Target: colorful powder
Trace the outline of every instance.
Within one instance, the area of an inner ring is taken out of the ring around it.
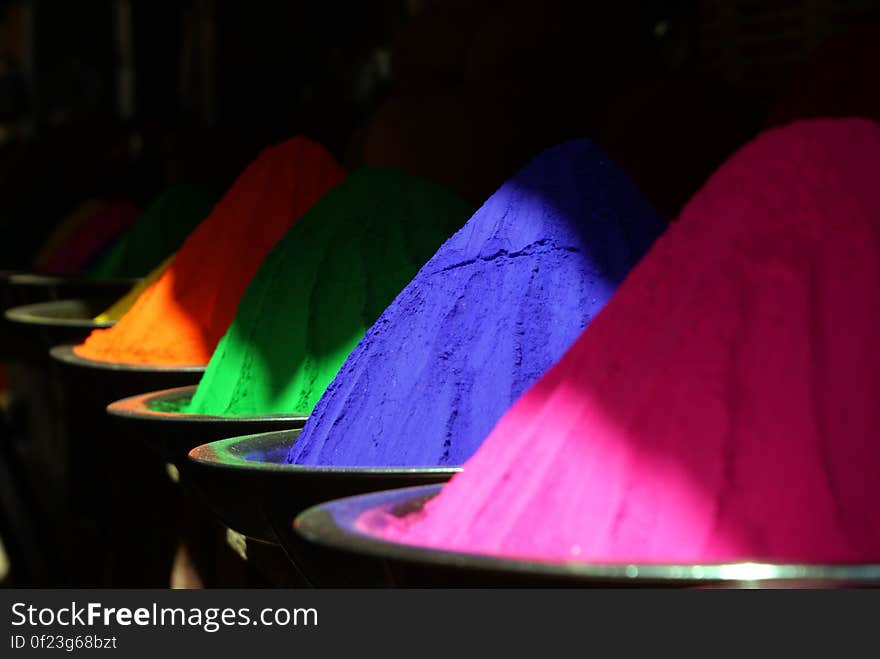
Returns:
[[[55,255],[89,219],[107,206],[107,202],[99,199],[89,199],[79,204],[56,226],[52,230],[50,234],[41,246],[34,259],[34,266],[39,270],[44,270],[47,263],[53,259]]]
[[[173,254],[169,256],[157,266],[145,277],[141,279],[122,297],[118,300],[110,307],[94,318],[99,322],[118,321],[133,305],[139,296],[150,286],[159,279],[165,270],[171,263],[175,255]]]
[[[262,260],[289,227],[326,192],[344,179],[344,173],[323,148],[307,139],[297,137],[267,149],[245,170],[208,216],[187,239],[161,277],[139,297],[130,310],[110,329],[93,331],[86,341],[74,349],[77,354],[90,359],[125,363],[178,365],[205,364],[234,317],[239,300]]]
[[[474,208],[443,188],[396,170],[362,167],[320,201],[285,236],[267,258],[242,299],[236,318],[213,356],[188,410],[193,413],[236,416],[281,413],[309,414],[342,363],[375,320],[445,240],[463,225]]]
[[[90,276],[101,278],[135,278],[144,276],[162,260],[179,248],[188,235],[210,212],[215,200],[214,196],[194,186],[181,184],[170,188],[158,196],[140,216],[135,224],[128,229],[89,271]]]
[[[497,191],[454,237],[445,243],[370,329],[319,403],[287,459],[293,463],[350,466],[415,466],[460,465],[473,453],[503,413],[544,371],[557,361],[605,303],[623,278],[665,226],[625,175],[599,149],[584,139],[546,150]]]
[[[45,272],[57,274],[68,274],[79,273],[87,268],[91,260],[137,220],[139,210],[130,202],[121,200],[111,202],[90,215],[86,221],[78,225],[72,233],[56,251],[45,262],[43,268]]]
[[[391,524],[387,536],[408,542],[474,552],[563,560],[703,563],[720,561],[873,562],[880,560],[880,512],[876,506],[880,465],[880,226],[880,125],[855,119],[800,122],[764,133],[729,159],[687,206],[563,359],[509,410],[464,469],[422,512]]]

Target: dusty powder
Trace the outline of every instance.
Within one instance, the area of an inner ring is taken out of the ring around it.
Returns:
[[[459,465],[471,455],[507,408],[564,353],[665,226],[622,171],[589,141],[577,140],[546,150],[494,193],[458,233],[447,241],[382,315],[354,351],[315,410],[287,459],[293,463],[356,466],[416,466]]]
[[[321,146],[300,136],[266,149],[249,165],[216,205],[211,213],[186,240],[162,276],[140,296],[130,310],[110,329],[93,331],[86,341],[75,348],[75,352],[85,358],[123,363],[176,365],[205,364],[234,317],[239,300],[262,260],[289,227],[326,192],[344,179],[344,172]]]
[[[208,216],[215,200],[215,196],[195,186],[180,184],[168,189],[160,195],[143,211],[135,224],[131,226],[89,270],[91,276],[99,278],[129,278],[143,277],[161,261],[176,250],[199,223]]]
[[[33,260],[34,266],[39,270],[44,270],[45,266],[73,235],[93,216],[99,211],[107,207],[107,201],[98,199],[89,199],[80,203],[63,218],[61,222],[54,227],[46,239],[41,245]]]
[[[267,258],[242,299],[236,318],[215,352],[188,410],[194,414],[241,415],[284,413],[309,414],[342,363],[373,322],[444,241],[464,224],[474,208],[439,186],[395,170],[363,166],[311,208],[297,225],[290,229]]]
[[[139,296],[158,279],[173,260],[174,253],[164,260],[149,273],[141,279],[123,296],[95,318],[98,322],[111,321],[118,321],[133,305]]]
[[[43,262],[42,271],[55,274],[74,274],[87,270],[90,262],[113,242],[120,235],[137,220],[138,210],[131,202],[121,200],[110,202],[88,215],[85,220],[76,224],[60,246]]]
[[[818,562],[877,562],[880,558],[880,514],[876,505],[880,464],[880,350],[880,125],[857,119],[800,122],[764,133],[729,159],[713,176],[622,285],[614,298],[560,361],[507,412],[466,467],[421,513],[391,525],[386,534],[404,542],[495,554],[581,561],[703,562],[742,560]]]

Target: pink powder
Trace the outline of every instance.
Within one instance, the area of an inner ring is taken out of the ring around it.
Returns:
[[[390,525],[387,536],[405,542],[475,552],[558,560],[666,562],[712,562],[738,560],[818,562],[880,562],[880,211],[880,126],[865,119],[803,121],[764,133],[729,159],[696,195],[566,355],[508,411],[461,473],[420,513]]]

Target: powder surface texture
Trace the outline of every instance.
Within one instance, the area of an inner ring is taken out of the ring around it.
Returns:
[[[622,285],[615,296],[563,358],[507,412],[463,471],[421,512],[389,525],[387,536],[408,542],[476,552],[559,560],[693,563],[742,560],[813,562],[875,562],[880,561],[880,441],[880,208],[880,126],[865,119],[806,121],[767,131],[732,156],[708,181]]]
[[[215,200],[214,196],[194,186],[181,184],[168,189],[156,198],[140,216],[135,224],[129,228],[89,270],[91,276],[99,278],[133,278],[145,276],[161,261],[177,249],[198,224],[208,216]]]
[[[90,214],[84,222],[78,223],[62,244],[44,263],[42,269],[46,272],[58,274],[72,274],[86,270],[91,260],[97,256],[115,239],[136,221],[139,210],[130,202],[121,200],[111,202]]]
[[[665,226],[624,173],[590,142],[581,139],[546,150],[491,196],[463,228],[447,241],[382,315],[354,351],[315,410],[288,458],[293,463],[347,466],[418,466],[459,465],[470,456],[508,407],[565,352]]]
[[[320,200],[284,237],[268,257],[242,299],[236,318],[212,358],[188,410],[192,413],[226,415],[309,413],[343,362],[379,315],[447,238],[464,225],[474,209],[448,190],[396,170],[364,167],[353,172],[348,179]]]
[[[95,317],[95,320],[100,322],[113,321],[117,321],[130,309],[141,294],[155,282],[159,279],[165,270],[171,263],[175,255],[171,254],[150,272],[136,283],[128,292],[102,313]]]
[[[75,351],[79,356],[96,360],[138,364],[195,365],[205,364],[234,317],[239,300],[263,259],[288,228],[327,191],[343,180],[344,172],[322,147],[300,136],[264,150],[244,171],[207,217],[187,239],[161,277],[140,296],[130,310],[110,329],[94,331]]]

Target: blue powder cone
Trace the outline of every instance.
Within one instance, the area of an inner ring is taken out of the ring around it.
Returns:
[[[607,302],[619,284],[666,226],[625,175],[601,150],[587,140],[577,140],[546,150],[491,196],[463,228],[447,241],[389,306],[356,347],[322,397],[288,457],[290,464],[350,466],[415,466],[460,465],[472,455],[507,408],[559,358]]]

